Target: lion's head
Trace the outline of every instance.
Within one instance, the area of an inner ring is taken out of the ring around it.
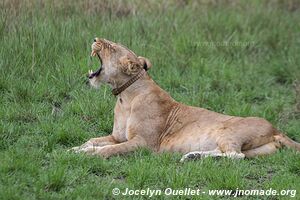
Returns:
[[[89,73],[89,81],[91,85],[97,87],[100,82],[109,84],[113,87],[117,87],[121,85],[143,69],[147,70],[152,66],[149,60],[143,57],[137,55],[126,47],[120,44],[115,43],[104,39],[95,38],[92,47],[92,51],[91,55],[99,58],[100,62],[100,66],[98,70],[94,72],[90,70]]]

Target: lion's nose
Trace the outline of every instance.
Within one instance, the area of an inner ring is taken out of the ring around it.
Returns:
[[[96,42],[96,38],[94,38],[94,42]]]

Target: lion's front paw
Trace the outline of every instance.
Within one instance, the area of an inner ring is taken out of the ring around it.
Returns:
[[[80,150],[79,152],[82,152],[87,154],[91,154],[96,151],[95,150],[96,148],[98,148],[93,146],[90,146],[86,147]]]
[[[92,142],[91,141],[87,141],[87,142],[80,146],[74,147],[68,150],[68,151],[72,151],[76,153],[83,152],[87,151],[84,149],[90,148],[94,146]]]
[[[76,151],[80,150],[81,147],[79,146],[75,146],[77,147],[71,147],[73,148],[66,150],[69,152],[78,152]]]
[[[112,153],[109,147],[95,147],[93,150],[93,151],[86,152],[87,154],[96,156],[100,156],[104,158],[106,158],[110,157]]]

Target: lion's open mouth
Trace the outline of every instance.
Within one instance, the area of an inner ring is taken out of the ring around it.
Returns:
[[[94,54],[95,56],[96,54],[99,59],[100,63],[99,69],[98,70],[94,72],[91,70],[89,70],[89,73],[88,78],[91,79],[95,77],[99,76],[100,73],[102,69],[102,60],[98,53],[92,52],[92,56]]]

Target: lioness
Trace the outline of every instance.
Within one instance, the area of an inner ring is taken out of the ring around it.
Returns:
[[[106,158],[114,155],[127,153],[135,150],[141,147],[146,147],[156,152],[179,152],[185,154],[181,160],[199,158],[211,156],[218,157],[244,158],[270,154],[274,152],[283,145],[293,148],[300,151],[300,144],[295,142],[274,128],[269,122],[264,119],[255,117],[239,117],[220,114],[206,109],[189,106],[183,104],[175,101],[170,95],[156,84],[147,73],[151,65],[148,59],[138,56],[133,52],[124,46],[104,39],[95,38],[92,48],[92,56],[98,56],[101,64],[100,68],[95,72],[89,71],[89,83],[97,88],[100,82],[108,84],[113,88],[112,93],[118,97],[114,111],[114,123],[112,135],[91,139],[79,147],[72,148],[77,152],[84,152],[88,154],[101,156]]]

